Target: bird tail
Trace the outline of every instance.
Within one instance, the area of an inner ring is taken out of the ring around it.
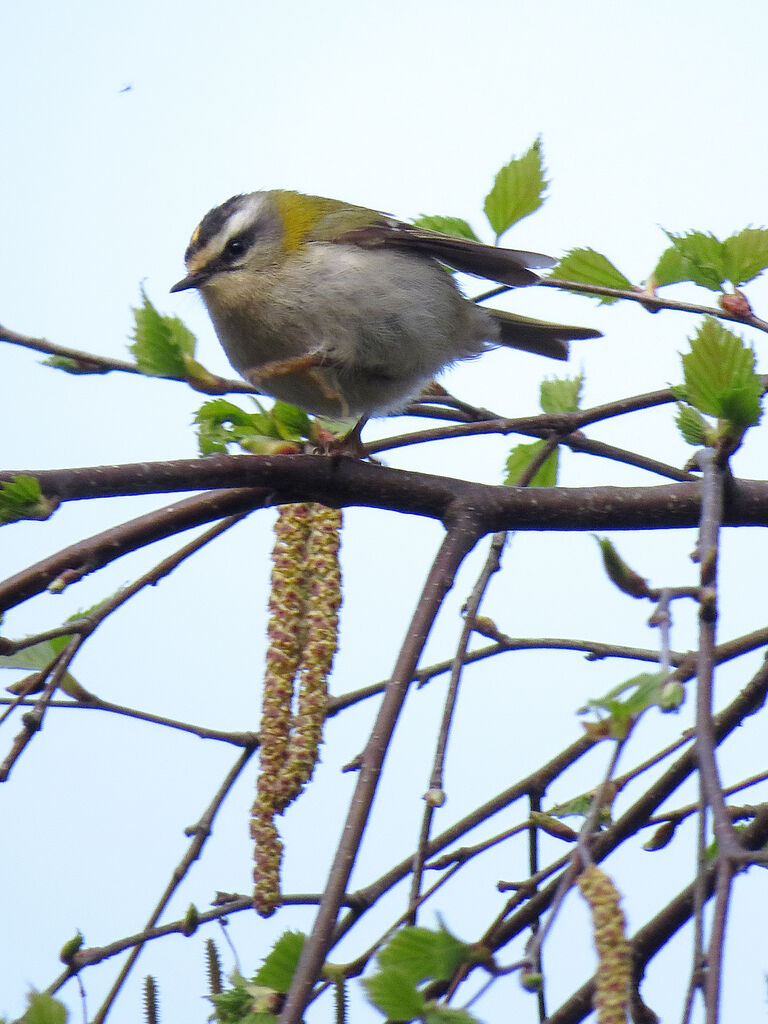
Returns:
[[[485,312],[496,322],[499,328],[498,344],[559,360],[567,360],[569,353],[568,341],[601,337],[601,332],[590,328],[570,325],[565,325],[529,318],[503,311],[483,307]]]

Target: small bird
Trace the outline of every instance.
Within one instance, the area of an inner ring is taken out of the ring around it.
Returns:
[[[170,290],[199,289],[221,343],[234,369],[261,391],[313,413],[333,417],[369,417],[401,410],[443,368],[501,345],[565,360],[568,355],[568,339],[600,337],[600,332],[587,328],[559,325],[480,307],[462,295],[447,267],[515,287],[533,284],[539,279],[532,269],[551,266],[555,261],[543,254],[504,249],[423,229],[366,208],[291,191],[273,190],[234,196],[206,214],[194,232],[185,254],[187,275]]]

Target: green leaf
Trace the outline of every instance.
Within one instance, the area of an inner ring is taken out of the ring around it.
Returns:
[[[65,1005],[46,993],[31,993],[28,997],[28,1007],[21,1021],[25,1024],[66,1024],[68,1013]]]
[[[545,179],[540,139],[537,139],[526,153],[520,158],[514,158],[497,173],[493,187],[486,197],[484,205],[484,210],[490,224],[498,239],[515,223],[537,210],[543,204],[543,195],[548,185]]]
[[[376,957],[382,971],[392,968],[402,973],[416,984],[427,979],[448,979],[459,964],[472,959],[471,948],[442,928],[434,930],[418,927],[407,927],[399,930]]]
[[[574,816],[585,817],[588,815],[591,809],[593,800],[592,794],[587,793],[557,805],[549,809],[547,813],[553,816],[560,817]]]
[[[768,228],[746,228],[740,232],[729,237],[723,243],[725,265],[728,279],[735,287],[748,282],[760,274],[768,265]]]
[[[610,539],[592,534],[599,546],[605,570],[610,580],[623,592],[635,598],[646,598],[650,596],[647,580],[634,571],[620,556]]]
[[[577,411],[580,407],[581,393],[584,379],[582,374],[572,378],[552,378],[544,380],[540,387],[540,405],[543,412],[552,414]]]
[[[71,635],[65,635],[34,644],[11,655],[0,655],[0,669],[20,669],[30,672],[40,672],[47,668],[71,639]],[[94,695],[85,689],[68,671],[60,681],[59,686],[62,691],[77,700],[86,702],[95,700]],[[24,679],[19,682],[7,687],[7,691],[15,695],[37,692],[43,688],[42,684],[29,691],[28,686],[30,680]]]
[[[691,281],[712,291],[722,292],[724,282],[729,281],[736,287],[753,279],[768,266],[768,228],[747,228],[722,241],[710,233],[692,231],[682,235],[665,232],[673,246],[662,253],[654,273],[655,283],[660,286],[686,281]]]
[[[312,425],[309,415],[303,409],[281,401],[276,401],[269,412],[281,438],[293,440],[311,437]]]
[[[551,271],[548,276],[567,281],[625,290],[633,290],[633,284],[604,255],[590,248],[578,248],[569,251]],[[619,300],[615,296],[596,296],[602,304],[610,304]]]
[[[284,993],[288,992],[306,939],[306,934],[296,931],[288,931],[281,935],[266,958],[262,967],[253,978],[254,984]]]
[[[621,683],[602,697],[588,701],[587,705],[579,709],[580,714],[595,711],[607,713],[607,717],[601,721],[605,734],[617,739],[625,739],[641,715],[648,709],[655,706],[664,712],[677,711],[684,698],[684,692],[681,688],[672,694],[667,684],[667,675],[663,672],[639,674]],[[629,696],[622,700],[622,695],[629,691]]]
[[[271,410],[265,410],[256,402],[258,412],[248,412],[224,398],[207,401],[198,409],[195,418],[198,428],[198,444],[201,456],[226,452],[229,445],[237,445],[244,450],[256,454],[269,454],[293,451],[302,440],[312,438],[314,431],[312,421],[302,409],[277,401]]]
[[[215,1009],[214,1019],[221,1024],[274,1024],[279,1018],[267,1008],[276,1008],[281,997],[270,989],[248,984],[241,979],[239,983],[225,992],[208,996]]]
[[[683,438],[687,443],[698,447],[711,444],[712,427],[701,415],[698,411],[689,405],[678,404],[675,422]]]
[[[58,506],[58,502],[44,497],[37,479],[26,475],[17,475],[11,481],[0,484],[0,524],[8,524],[22,520],[44,520],[49,518]]]
[[[666,235],[681,258],[680,267],[686,276],[680,276],[676,280],[689,280],[712,291],[722,291],[723,282],[729,279],[725,259],[723,243],[712,234],[694,231],[679,236],[665,230]],[[670,270],[674,265],[668,257]]]
[[[78,930],[74,936],[65,942],[60,951],[59,958],[62,963],[67,964],[71,963],[74,956],[82,946],[84,941],[84,935]]]
[[[419,992],[407,972],[390,968],[389,970],[380,972],[362,981],[369,1000],[383,1012],[390,1019],[396,1021],[409,1021],[422,1018],[426,1003],[424,996]]]
[[[670,246],[662,252],[652,274],[652,280],[655,287],[662,287],[691,279],[691,268],[689,262],[676,247]]]
[[[419,227],[438,232],[454,237],[476,241],[480,240],[468,222],[461,218],[437,215],[422,215],[414,220],[414,224]]]
[[[513,448],[506,461],[507,474],[503,482],[505,486],[516,486],[532,461],[536,458],[547,443],[541,439],[530,443],[522,443]],[[529,486],[544,487],[551,487],[556,485],[559,463],[559,454],[556,448],[545,460],[529,482]]]
[[[428,1005],[423,1014],[423,1021],[427,1024],[479,1024],[478,1019],[472,1015],[466,1010],[443,1006]]]
[[[141,372],[147,375],[165,378],[187,379],[187,361],[193,359],[197,340],[179,318],[161,315],[153,305],[142,288],[142,305],[133,309],[135,324],[133,334],[134,341],[129,347]]]
[[[713,318],[706,318],[691,342],[691,351],[682,356],[687,398],[688,402],[702,412],[742,428],[754,425],[761,419],[762,380],[755,371],[754,351],[738,337]]]

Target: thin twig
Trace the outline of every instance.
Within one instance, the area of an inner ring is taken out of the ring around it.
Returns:
[[[428,794],[414,861],[409,902],[414,908],[411,923],[416,924],[415,906],[419,896],[432,820],[435,811],[437,794],[442,794],[444,787],[444,768],[448,738],[458,695],[463,666],[466,662],[467,647],[471,636],[478,609],[493,574],[498,571],[506,537],[506,533],[497,533],[493,537],[483,568],[467,602],[463,623],[453,663],[429,781]]]
[[[538,281],[539,286],[598,296],[623,299],[640,303],[648,312],[656,313],[662,310],[675,311],[705,315],[751,327],[763,331],[768,331],[768,323],[753,315],[745,316],[729,312],[721,308],[663,298],[654,293],[642,290],[627,290],[587,284],[554,278],[548,278]]]
[[[66,583],[77,581],[125,554],[190,528],[203,525],[211,521],[247,512],[263,506],[271,493],[264,489],[235,488],[230,490],[217,490],[188,498],[133,519],[69,546],[0,582],[0,611],[5,611],[42,592],[60,578]]]
[[[210,803],[197,823],[186,831],[192,840],[186,853],[174,870],[167,886],[150,916],[145,928],[153,928],[176,890],[186,876],[192,865],[200,856],[204,846],[211,834],[214,820],[220,807],[245,766],[255,751],[255,746],[243,750],[230,770]],[[103,1024],[115,999],[143,949],[144,942],[140,941],[134,945],[117,978],[94,1018],[93,1024]],[[75,956],[74,964],[78,963]]]
[[[55,690],[59,686],[82,643],[82,637],[73,637],[59,655],[51,672],[50,677],[32,710],[22,717],[23,728],[15,738],[8,754],[0,766],[0,782],[7,781],[12,768],[37,732],[41,729],[47,708]]]
[[[477,524],[464,518],[452,523],[431,568],[388,687],[361,761],[361,769],[342,835],[312,932],[304,947],[280,1020],[281,1024],[299,1024],[333,937],[333,929],[370,811],[385,755],[416,666],[437,613],[459,567],[478,539]]]
[[[0,325],[0,343],[2,341],[71,361],[75,364],[75,372],[89,374],[101,374],[114,371],[146,376],[136,363],[116,359],[55,344],[41,338],[36,338],[15,332]],[[232,380],[209,374],[206,387],[203,381],[196,378],[194,384],[195,390],[217,395],[232,393],[259,393],[252,385],[243,380]],[[164,376],[160,379],[184,383],[191,383],[184,377]]]

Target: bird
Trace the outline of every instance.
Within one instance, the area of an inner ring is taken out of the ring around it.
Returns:
[[[237,195],[206,213],[192,235],[184,256],[187,273],[170,291],[198,289],[231,365],[257,390],[321,416],[370,418],[400,411],[444,368],[500,345],[566,360],[569,340],[599,337],[601,333],[590,328],[555,324],[480,306],[462,294],[451,271],[466,272],[513,288],[533,284],[540,279],[534,270],[552,266],[556,261],[540,253],[506,249],[425,229],[364,207],[287,190],[269,190]]]

